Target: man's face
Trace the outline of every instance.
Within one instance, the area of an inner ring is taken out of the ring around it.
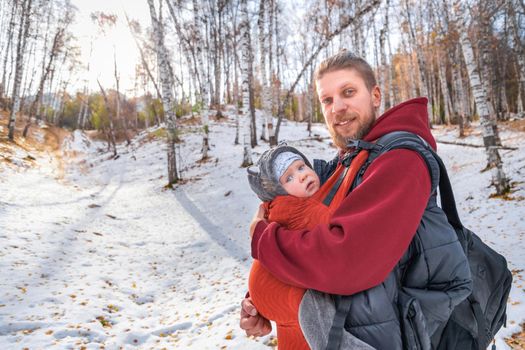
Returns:
[[[316,82],[318,95],[322,106],[322,111],[328,128],[336,146],[342,149],[346,149],[347,139],[361,139],[369,132],[376,118],[377,110],[380,105],[381,97],[380,89],[376,86],[370,92],[367,88],[365,82],[356,70],[352,69],[343,69],[326,73]]]
[[[308,167],[303,160],[295,160],[282,175],[279,180],[281,184],[288,194],[297,197],[311,197],[320,187],[320,181],[315,171]]]

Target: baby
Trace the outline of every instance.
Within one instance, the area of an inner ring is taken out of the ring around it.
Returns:
[[[297,205],[303,202],[303,198],[309,198],[320,189],[320,182],[319,178],[304,155],[295,148],[282,145],[264,152],[258,162],[258,169],[253,167],[248,169],[248,177],[251,188],[264,203],[266,210],[266,217],[271,221],[277,221],[291,228],[287,219],[291,219],[288,214],[296,215],[294,222],[300,217],[304,217]],[[276,322],[278,343],[279,349],[310,349],[301,330],[298,319],[299,305],[306,290],[285,284],[272,276],[256,259],[252,266],[249,279],[249,291],[253,302],[259,312],[267,318]]]
[[[309,161],[301,152],[294,148],[286,145],[280,145],[263,153],[256,166],[248,168],[248,178],[250,186],[262,201],[266,211],[265,218],[271,222],[276,222],[290,229],[311,229],[321,223],[328,223],[333,212],[339,205],[350,189],[351,183],[354,177],[351,170],[347,177],[348,169],[340,164],[333,175],[321,186],[319,177],[312,168]],[[298,318],[300,305],[305,293],[305,289],[286,284],[277,279],[260,264],[258,260],[254,260],[250,273],[249,282],[249,291],[251,299],[258,311],[266,318],[275,322],[277,326],[278,347],[282,350],[295,349],[310,349],[301,329]],[[356,158],[356,171],[366,158],[367,154],[362,154]],[[322,203],[328,195],[331,199],[330,204]],[[327,317],[327,328],[331,325],[332,318]],[[341,190],[333,193],[334,186]],[[348,344],[354,344],[352,338]]]

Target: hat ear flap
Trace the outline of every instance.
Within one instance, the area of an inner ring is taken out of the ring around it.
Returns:
[[[248,174],[252,176],[258,176],[260,174],[260,170],[258,166],[251,166],[247,168],[247,170]]]

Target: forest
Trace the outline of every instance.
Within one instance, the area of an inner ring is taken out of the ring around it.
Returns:
[[[104,87],[97,78],[98,89],[89,85],[90,61],[81,60],[78,42],[72,27],[77,15],[75,4],[68,0],[3,0],[0,5],[0,108],[9,113],[9,138],[13,139],[15,131],[25,136],[32,124],[41,120],[73,129],[95,129],[104,134],[114,155],[116,139],[129,139],[129,132],[162,123],[166,124],[169,182],[174,184],[178,178],[175,151],[177,137],[177,118],[188,113],[199,116],[203,140],[202,159],[208,158],[209,117],[220,117],[223,106],[230,104],[238,106],[239,141],[244,145],[242,164],[252,164],[251,149],[262,139],[277,144],[282,118],[310,122],[322,121],[312,79],[313,70],[320,59],[345,48],[367,59],[375,68],[383,93],[383,110],[415,96],[427,96],[430,124],[456,124],[459,138],[463,136],[472,120],[479,120],[483,126],[488,168],[492,169],[494,183],[499,194],[508,190],[509,185],[500,163],[498,122],[524,117],[525,81],[524,23],[525,7],[523,0],[458,1],[454,0],[392,0],[326,1],[310,0],[299,2],[231,0],[185,1],[179,0],[147,1],[150,22],[145,24],[127,15],[124,5],[124,15],[99,11],[89,13],[98,30],[91,38],[94,42],[117,25],[126,25],[132,34],[140,59],[135,65],[134,84],[125,90],[120,86],[121,74],[115,52],[107,52],[106,63],[113,66],[113,84]],[[255,108],[270,112],[261,133],[255,135]],[[20,131],[14,126],[24,124]]]
[[[428,97],[428,122],[448,171],[462,222],[505,258],[514,280],[506,306],[507,325],[492,337],[497,349],[525,349],[525,243],[525,142],[525,0],[22,0],[0,0],[0,272],[0,349],[106,349],[131,348],[166,349],[276,349],[275,329],[265,337],[249,337],[239,326],[240,304],[246,293],[252,257],[249,224],[260,202],[247,183],[246,171],[266,149],[283,141],[305,151],[306,156],[329,160],[337,152],[325,125],[313,72],[322,60],[345,49],[365,59],[372,66],[382,93],[380,113],[415,97]]]

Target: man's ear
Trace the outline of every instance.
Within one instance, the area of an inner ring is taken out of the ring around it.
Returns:
[[[381,90],[378,85],[377,85],[373,87],[371,94],[372,94],[372,98],[373,106],[377,108],[379,108],[381,104],[381,100],[382,96]]]

